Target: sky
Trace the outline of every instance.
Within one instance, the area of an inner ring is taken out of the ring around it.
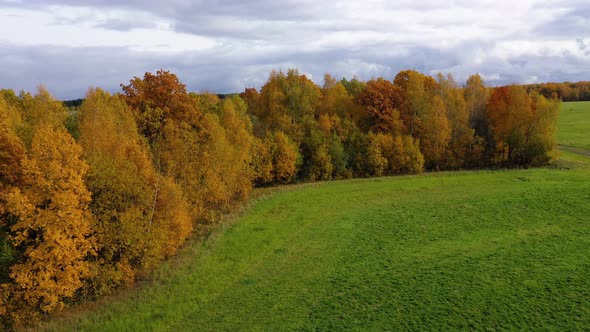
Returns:
[[[337,0],[330,1],[302,0],[229,1],[225,0],[131,0],[0,0],[0,87],[34,92],[41,83],[58,99],[82,98],[90,87],[100,87],[112,92],[120,92],[120,83],[127,84],[131,78],[161,69],[175,73],[190,91],[222,93],[241,92],[247,87],[261,88],[271,71],[296,68],[321,85],[324,74],[366,80],[378,77],[392,79],[400,70],[415,69],[427,74],[450,73],[461,83],[474,73],[479,73],[489,85],[590,80],[590,0],[560,0],[548,1],[526,0],[435,1]]]

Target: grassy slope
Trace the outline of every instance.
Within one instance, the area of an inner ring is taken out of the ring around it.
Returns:
[[[159,272],[170,276],[79,318],[79,322],[55,321],[52,328],[86,330],[135,330],[336,329],[370,329],[529,328],[552,327],[567,330],[590,327],[590,221],[590,172],[583,170],[538,170],[450,173],[410,177],[332,182],[280,193],[261,199],[236,223],[215,240],[194,247],[198,259],[170,263]]]
[[[568,102],[562,104],[562,110],[560,118],[558,137],[558,141],[560,145],[575,147],[590,151],[590,102]]]
[[[102,304],[95,310],[54,320],[44,328],[51,330],[121,331],[126,330],[264,330],[411,329],[415,330],[478,329],[544,329],[573,330],[590,328],[590,214],[590,157],[563,150],[561,166],[573,168],[445,173],[406,177],[346,181],[308,185],[261,198],[234,224],[202,244],[194,244],[156,272],[155,281]],[[585,148],[585,127],[572,128],[585,118],[571,119],[568,114],[562,116],[559,138],[565,144]]]

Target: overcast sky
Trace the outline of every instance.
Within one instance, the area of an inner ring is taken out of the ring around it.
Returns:
[[[428,74],[452,72],[460,82],[473,73],[480,73],[489,85],[536,82],[590,80],[590,0],[558,1],[515,0],[397,1],[363,0],[340,1],[290,0],[237,1],[217,0],[186,1],[182,0],[55,0],[0,0],[0,88],[33,91],[41,82],[59,99],[81,98],[90,86],[98,86],[113,92],[120,91],[119,84],[144,73],[162,68],[176,73],[191,91],[240,92],[246,87],[261,87],[272,69],[297,68],[320,84],[326,71],[338,78],[356,76],[364,80],[381,76],[390,79],[402,69],[415,69]]]

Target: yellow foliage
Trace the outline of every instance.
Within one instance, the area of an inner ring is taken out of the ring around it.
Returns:
[[[273,182],[273,167],[271,151],[271,147],[273,143],[271,138],[263,140],[254,137],[252,155],[252,166],[254,174],[253,177],[254,183],[258,185],[264,185]]]
[[[98,254],[89,291],[96,295],[101,295],[124,283],[132,282],[137,270],[153,266],[162,259],[173,254],[180,245],[192,232],[192,222],[181,189],[172,180],[161,175],[155,170],[149,157],[148,149],[139,134],[132,115],[123,102],[117,97],[97,89],[89,91],[81,110],[81,120],[79,126],[81,134],[80,141],[90,165],[88,184],[94,195],[91,207],[95,217],[94,231],[98,240]]]
[[[374,176],[383,176],[384,172],[388,165],[388,160],[384,157],[382,152],[381,143],[378,135],[369,134],[369,139],[366,153],[365,162],[366,171],[369,175]]]
[[[162,248],[163,257],[172,256],[191,235],[193,229],[191,216],[181,188],[171,178],[163,178],[161,188],[158,195],[153,225],[158,228],[157,232],[160,233],[154,240],[163,239]]]
[[[252,126],[246,112],[248,108],[241,98],[235,96],[224,99],[217,107],[208,107],[213,111],[205,113],[200,124],[199,130],[195,130],[180,123],[168,122],[164,128],[162,142],[158,147],[161,152],[163,169],[164,173],[174,178],[181,186],[185,193],[192,210],[193,215],[208,222],[216,220],[220,211],[229,208],[234,200],[246,198],[252,189],[252,180],[254,176],[252,153],[254,146],[254,139],[252,135]],[[194,96],[195,99],[203,99],[198,96]]]
[[[23,185],[19,188],[12,189],[6,198],[7,211],[17,217],[17,221],[11,227],[11,240],[14,246],[25,248],[20,261],[12,267],[10,275],[15,284],[15,297],[21,298],[29,308],[38,308],[44,312],[49,312],[62,308],[64,299],[72,296],[83,284],[83,279],[89,276],[90,270],[86,258],[93,253],[93,242],[89,239],[90,231],[90,218],[88,207],[90,200],[90,192],[86,189],[83,179],[88,167],[85,161],[81,159],[81,149],[64,129],[41,126],[35,132],[29,157],[23,161]]]
[[[36,128],[40,126],[47,126],[58,127],[62,126],[67,116],[66,108],[60,101],[54,100],[47,90],[43,86],[39,86],[37,93],[33,96],[27,93],[21,94],[20,100],[23,124],[19,131],[23,141],[27,147],[30,147]]]
[[[25,149],[15,132],[15,124],[10,118],[11,115],[9,106],[0,97],[0,199],[4,191],[11,186],[18,185],[22,178],[22,163],[25,153]],[[2,205],[0,205],[0,213],[2,213]],[[2,225],[2,221],[0,219],[0,226]]]
[[[421,152],[419,147],[420,145],[419,141],[415,140],[412,136],[406,135],[401,136],[405,154],[404,159],[404,167],[402,171],[403,173],[414,174],[422,173],[424,170],[424,166],[425,162],[424,157]]]
[[[424,114],[423,121],[423,128],[421,144],[423,154],[427,163],[437,170],[441,167],[451,136],[451,128],[447,117],[447,113],[444,102],[440,96],[435,96],[432,107]]]
[[[288,183],[293,181],[297,170],[296,166],[298,155],[297,148],[292,144],[284,133],[279,132],[274,135],[274,143],[272,148],[273,164],[273,176],[276,182],[283,183]]]
[[[376,176],[385,175],[408,174],[415,174],[423,171],[424,163],[424,158],[420,152],[419,145],[411,136],[407,135],[402,136],[397,134],[396,136],[380,133],[375,135],[370,133],[369,137],[370,141],[367,153],[367,164],[371,172]]]

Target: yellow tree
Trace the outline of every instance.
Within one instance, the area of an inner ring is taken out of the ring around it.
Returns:
[[[424,117],[422,122],[423,126],[423,134],[421,142],[422,151],[424,155],[427,165],[437,170],[441,167],[446,150],[451,137],[451,127],[448,120],[444,103],[440,96],[435,96],[432,107]]]
[[[443,99],[450,127],[451,136],[445,158],[445,168],[459,168],[466,164],[467,160],[479,157],[472,156],[475,150],[474,147],[475,142],[474,131],[469,124],[469,116],[463,92],[449,73],[446,77],[439,73],[437,77],[439,85],[441,98]]]
[[[230,206],[233,199],[245,197],[251,189],[252,172],[250,166],[251,132],[252,128],[246,113],[246,105],[238,96],[222,101],[215,95],[208,93],[201,94],[187,93],[186,88],[175,75],[159,70],[155,75],[146,72],[143,79],[134,78],[128,86],[123,86],[124,94],[123,98],[133,111],[141,133],[150,140],[156,171],[171,178],[180,185],[185,194],[193,216],[196,220],[213,221],[220,211]]]
[[[22,117],[24,121],[21,131],[21,135],[24,142],[27,147],[31,147],[32,138],[35,132],[36,128],[42,125],[61,126],[67,118],[67,112],[65,107],[62,102],[53,99],[52,97],[45,87],[39,85],[37,93],[33,96],[27,93],[21,93],[19,102],[21,107]]]
[[[321,91],[322,95],[318,108],[318,113],[321,115],[325,114],[332,115],[337,115],[342,118],[352,118],[355,114],[355,105],[352,98],[342,83],[337,81],[328,74],[324,75],[324,85]]]
[[[10,107],[0,95],[0,308],[7,306],[2,304],[2,298],[7,298],[6,287],[10,281],[9,271],[11,266],[15,261],[16,252],[14,248],[7,237],[10,231],[11,217],[5,210],[6,205],[5,196],[12,188],[22,185],[23,173],[23,161],[25,157],[25,149],[22,143],[15,133],[14,123],[10,118]],[[0,317],[6,314],[1,308],[0,310]]]
[[[488,90],[485,87],[482,78],[478,73],[469,77],[464,88],[464,93],[467,111],[469,115],[470,126],[475,129],[476,134],[483,137],[487,134],[486,129],[487,126],[485,112],[487,103],[489,96]]]
[[[14,247],[23,248],[19,262],[12,266],[10,275],[14,282],[14,290],[13,295],[21,305],[47,312],[51,312],[62,307],[64,299],[71,297],[83,284],[83,279],[89,276],[90,271],[87,259],[93,252],[93,243],[89,237],[91,229],[88,205],[90,201],[90,193],[86,188],[83,179],[88,168],[87,164],[81,157],[81,149],[63,127],[42,126],[35,130],[29,155],[23,162],[23,184],[18,188],[13,189],[6,197],[6,211],[14,216],[16,220],[10,227],[10,239]]]
[[[25,153],[25,148],[15,132],[16,122],[20,122],[18,118],[19,114],[10,107],[0,95],[0,200],[2,194],[11,186],[19,184],[22,177],[22,163]],[[0,214],[2,213],[0,205]]]
[[[424,159],[420,151],[419,144],[410,135],[398,135],[394,136],[389,134],[379,133],[375,135],[369,135],[376,141],[373,146],[370,145],[367,152],[368,158],[372,161],[368,164],[375,170],[382,168],[381,174],[385,175],[406,174],[415,174],[423,171]]]
[[[263,186],[272,182],[273,180],[273,173],[272,175],[273,168],[271,150],[272,145],[272,141],[270,138],[263,140],[255,137],[253,141],[252,160],[252,168],[254,173],[253,176],[254,184],[258,186]]]
[[[137,124],[139,131],[153,143],[157,140],[166,121],[166,119],[170,119],[176,122],[184,122],[192,126],[197,126],[202,115],[188,94],[185,85],[180,82],[176,75],[164,70],[159,70],[154,74],[146,72],[143,79],[135,77],[131,80],[129,85],[121,85],[123,92],[122,98],[131,108],[135,115]]]
[[[369,81],[363,91],[355,98],[355,102],[361,106],[364,112],[366,119],[365,128],[373,130],[397,135],[407,131],[399,116],[407,113],[408,105],[404,92],[401,88],[384,79],[380,79]]]
[[[286,106],[286,97],[282,87],[285,77],[284,73],[280,72],[272,71],[266,84],[262,86],[258,100],[258,107],[255,114],[264,122],[267,131],[270,132],[281,131],[289,133],[294,132],[297,130],[294,125],[292,117],[288,114],[288,110]]]
[[[281,131],[298,144],[302,141],[304,134],[304,129],[302,125],[305,118],[311,117],[315,116],[321,97],[321,89],[312,81],[294,69],[290,69],[287,73],[273,71],[270,76],[268,81],[261,89],[258,117],[265,122],[267,131],[271,133]]]
[[[244,92],[240,93],[240,97],[245,101],[248,107],[248,112],[251,114],[256,115],[258,114],[260,98],[260,93],[254,88],[246,88]]]
[[[493,138],[490,132],[486,114],[486,105],[490,95],[489,90],[485,87],[482,79],[480,75],[476,74],[469,77],[463,90],[468,114],[470,127],[474,130],[474,146],[467,160],[469,166],[485,164],[487,157],[485,154],[486,149],[489,151],[493,150]]]
[[[430,111],[436,90],[437,83],[429,76],[424,75],[414,70],[408,70],[399,72],[394,79],[394,84],[403,90],[403,98],[405,98],[408,106],[400,109],[402,121],[408,129],[409,134],[416,138],[421,139],[422,135],[422,123],[424,118]]]
[[[383,155],[382,146],[382,139],[380,139],[380,134],[374,135],[376,134],[369,133],[368,138],[368,142],[366,148],[366,152],[364,156],[364,160],[363,164],[365,168],[366,173],[371,176],[382,176],[387,168],[388,166],[388,162],[387,158]]]
[[[235,95],[222,100],[220,107],[220,122],[225,131],[227,138],[232,150],[231,155],[232,160],[226,167],[226,171],[223,177],[229,183],[231,194],[233,199],[243,199],[247,197],[252,189],[253,170],[250,166],[252,162],[253,142],[254,138],[252,134],[252,125],[247,113],[247,104],[239,96]]]
[[[231,207],[235,200],[247,197],[252,188],[253,171],[252,166],[252,154],[253,144],[252,127],[247,112],[247,104],[238,96],[232,96],[222,100],[205,95],[191,94],[192,98],[200,104],[199,108],[205,110],[198,129],[191,128],[187,123],[170,121],[163,127],[161,143],[160,147],[163,172],[173,177],[181,186],[185,192],[194,215],[208,222],[215,221],[221,211]]]
[[[152,266],[166,256],[174,253],[174,248],[179,246],[190,234],[192,226],[181,190],[171,181],[155,171],[149,156],[148,148],[139,134],[131,112],[120,98],[112,96],[101,89],[89,90],[81,109],[80,132],[80,143],[84,149],[84,154],[90,166],[87,183],[94,196],[91,207],[96,220],[93,229],[98,239],[98,257],[94,266],[90,292],[97,295],[108,293],[113,288],[126,281],[133,281],[134,273],[137,269]]]
[[[185,85],[181,83],[175,75],[167,71],[161,70],[154,73],[145,73],[143,78],[133,78],[128,85],[122,85],[123,93],[121,97],[130,108],[133,113],[139,131],[150,143],[152,157],[156,173],[170,178],[181,187],[191,208],[191,215],[195,218],[204,215],[202,197],[202,192],[210,188],[204,184],[204,179],[210,158],[204,152],[202,146],[207,138],[207,127],[211,122],[200,108],[216,108],[218,101],[217,97],[208,94],[200,95],[188,93]],[[158,198],[159,190],[155,190],[154,201]],[[157,181],[155,188],[160,188],[159,184],[164,182]],[[217,182],[211,182],[211,187]]]
[[[408,135],[401,136],[401,139],[405,154],[404,157],[404,168],[401,170],[405,173],[412,174],[416,174],[420,173],[424,171],[424,164],[425,162],[423,154],[420,150],[420,146],[419,142],[415,140],[412,136]]]
[[[557,124],[561,108],[560,102],[557,98],[547,99],[542,95],[535,93],[532,98],[534,103],[533,120],[530,124],[530,136],[527,142],[528,146],[527,150],[530,154],[526,160],[534,165],[542,165],[558,157],[558,152],[556,149],[556,140]]]
[[[401,140],[396,139],[402,137],[398,136],[394,137],[392,134],[376,133],[376,139],[379,145],[379,149],[382,155],[386,161],[386,167],[384,170],[383,175],[389,175],[400,174],[403,166],[403,160],[404,154],[403,147],[401,144]]]
[[[515,164],[521,164],[526,163],[527,146],[531,133],[530,127],[533,120],[533,100],[528,94],[525,88],[521,86],[511,85],[513,86],[495,88],[492,92],[491,96],[486,107],[486,117],[495,142],[495,161],[500,163],[507,162]]]
[[[281,183],[287,183],[292,182],[296,174],[298,153],[296,148],[289,140],[287,136],[281,132],[279,132],[274,135],[274,143],[272,147],[271,153],[273,157],[273,176],[276,182]]]

